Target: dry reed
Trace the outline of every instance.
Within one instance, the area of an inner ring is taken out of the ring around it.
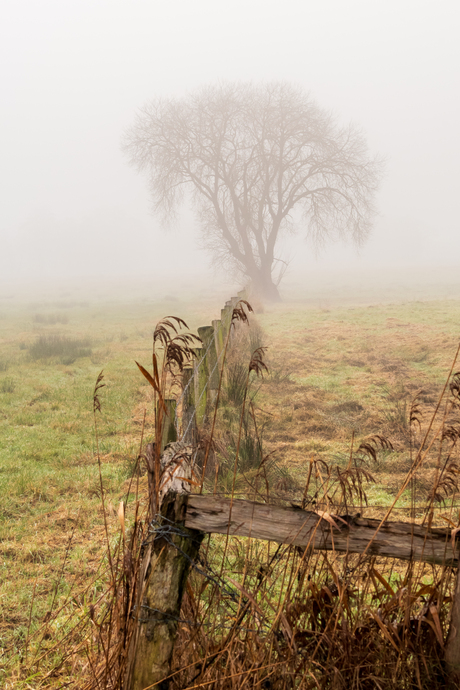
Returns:
[[[169,686],[181,690],[186,688],[300,690],[358,690],[405,688],[445,688],[446,681],[444,654],[449,622],[454,574],[453,568],[379,558],[367,553],[356,555],[317,551],[227,536],[209,536],[202,547],[197,565],[190,573],[180,615]],[[139,470],[133,473],[135,500],[119,508],[120,534],[114,542],[107,533],[107,554],[101,568],[106,578],[106,590],[89,606],[88,615],[69,617],[67,636],[55,642],[69,648],[52,671],[56,675],[65,666],[80,664],[80,674],[73,686],[90,690],[121,690],[132,656],[137,610],[142,594],[139,590],[152,503],[139,493]],[[424,505],[417,504],[427,525],[433,524],[435,504],[445,505],[445,517],[456,537],[458,525],[458,454],[460,394],[460,373],[455,372],[456,358],[432,416],[424,422],[416,397],[407,410],[407,423],[411,436],[411,467],[392,504],[381,520],[388,521],[399,497],[408,490],[415,506],[415,480],[429,458],[436,458],[436,471]],[[350,521],[367,507],[366,485],[373,482],[372,469],[381,451],[392,451],[391,442],[378,433],[363,440],[355,450],[352,438],[348,466],[343,469],[311,457],[300,508],[310,507],[327,520]],[[160,444],[167,392],[178,383],[181,370],[192,359],[195,336],[180,331],[188,326],[176,317],[168,317],[155,328],[152,364],[153,374],[137,365],[155,391],[154,491],[154,509],[158,506],[161,479]],[[248,418],[245,407],[251,375],[260,376],[266,369],[263,346],[257,347],[248,363],[240,416],[230,496],[235,496],[239,452],[245,420],[251,419],[254,437],[259,438],[254,405]],[[217,402],[204,443],[201,477],[197,491],[204,491],[206,465],[219,443],[217,414],[230,341],[229,333],[221,366]],[[261,497],[258,481],[266,482],[266,498],[276,501],[276,490],[268,485],[266,470],[268,457],[262,455],[255,473],[247,480],[249,498]],[[249,304],[241,301],[232,312],[232,328],[248,323]],[[38,672],[40,663],[53,647],[40,654],[40,643],[33,658],[25,657],[28,676]],[[94,414],[101,408],[98,393],[103,381],[99,376],[94,393]],[[141,443],[138,461],[139,468],[146,459]],[[28,634],[26,646],[30,649],[33,637]]]

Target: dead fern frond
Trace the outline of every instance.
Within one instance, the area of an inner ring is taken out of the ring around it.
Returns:
[[[368,437],[363,441],[355,452],[355,461],[357,456],[362,463],[366,458],[371,460],[375,463],[377,463],[377,454],[379,449],[386,451],[393,451],[394,449],[392,443],[384,436],[377,434]]]
[[[460,401],[460,372],[457,372],[453,374],[451,381],[449,385],[450,391],[452,396],[459,401]]]
[[[165,348],[171,339],[170,330],[177,334],[181,328],[188,329],[188,326],[184,320],[179,317],[173,316],[166,316],[155,327],[153,336],[154,342],[159,341]]]
[[[248,315],[253,312],[253,309],[249,302],[241,298],[237,303],[232,312],[231,322],[231,326],[235,327],[236,323],[240,322],[242,323],[249,324],[249,319]],[[245,310],[244,305],[248,312],[247,314]]]
[[[199,337],[189,332],[179,333],[180,328],[189,328],[183,319],[173,316],[168,316],[159,322],[155,328],[153,337],[154,347],[152,355],[153,375],[140,364],[135,362],[142,374],[150,384],[162,403],[165,396],[165,377],[166,373],[173,375],[182,372],[185,365],[189,363],[195,355],[193,346],[203,343]],[[154,345],[159,342],[164,351],[163,359],[159,362]]]
[[[455,446],[460,437],[460,426],[456,425],[448,425],[443,428],[442,435],[442,440],[447,439],[452,442],[452,447]]]
[[[422,393],[422,390],[413,398],[409,412],[409,425],[411,429],[413,427],[417,425],[420,432],[421,430],[422,413],[420,408],[419,397]]]
[[[366,492],[364,488],[364,483],[376,483],[374,477],[366,470],[362,467],[354,467],[343,470],[336,466],[336,474],[340,489],[342,502],[346,505],[353,505],[355,498],[359,500],[360,505],[364,504],[368,506],[368,501]]]
[[[258,377],[261,376],[263,377],[263,373],[264,371],[268,373],[268,368],[263,359],[264,354],[267,348],[265,347],[259,347],[253,352],[249,366],[249,372],[254,371]]]
[[[450,461],[450,455],[447,459],[443,469],[440,474],[439,478],[432,490],[430,497],[430,502],[444,503],[448,497],[453,495],[458,491],[459,485],[460,466],[456,462]]]
[[[165,367],[172,375],[176,369],[180,372],[182,372],[185,365],[189,363],[194,356],[194,352],[188,343],[184,336],[177,336],[167,344],[165,352]],[[201,340],[191,334],[186,334],[192,338],[196,338],[201,344]]]
[[[99,396],[99,392],[106,384],[102,383],[103,379],[103,370],[98,375],[93,393],[93,412],[95,413],[96,411],[101,412],[101,404]]]

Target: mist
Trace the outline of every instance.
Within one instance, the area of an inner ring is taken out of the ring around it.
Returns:
[[[272,3],[237,0],[229,5],[205,0],[154,3],[143,0],[82,0],[75,2],[6,0],[3,4],[0,31],[2,101],[0,134],[1,150],[0,283],[5,284],[86,278],[119,281],[154,275],[171,283],[184,274],[215,286],[223,277],[212,272],[208,258],[198,247],[199,230],[192,214],[185,209],[174,229],[166,233],[152,212],[145,179],[130,169],[120,150],[120,137],[133,121],[137,109],[154,96],[182,95],[202,84],[228,80],[287,80],[309,91],[321,107],[332,110],[341,122],[360,124],[372,150],[387,159],[386,174],[377,199],[379,213],[371,238],[359,251],[347,245],[330,245],[316,255],[301,229],[296,237],[286,239],[283,254],[291,261],[286,283],[301,284],[302,276],[313,273],[375,271],[418,271],[420,281],[428,269],[450,268],[454,276],[460,250],[458,178],[460,101],[456,87],[460,50],[457,38],[457,4],[406,0],[372,4],[364,0]]]

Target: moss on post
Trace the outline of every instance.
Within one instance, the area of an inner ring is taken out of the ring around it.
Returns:
[[[212,326],[214,330],[214,336],[216,351],[217,359],[219,357],[224,348],[224,335],[223,328],[221,320],[212,320]]]
[[[203,348],[206,355],[206,362],[208,377],[208,386],[212,389],[217,389],[219,380],[219,375],[216,364],[217,364],[217,354],[215,340],[214,326],[198,327],[198,334],[203,343]]]
[[[196,439],[196,422],[195,399],[195,393],[193,377],[193,370],[190,366],[183,369],[182,383],[183,391],[184,391],[182,403],[182,426],[183,442],[187,444],[194,444]]]
[[[450,617],[450,623],[445,650],[445,658],[448,676],[448,688],[456,689],[460,687],[460,570],[456,576],[455,586]]]
[[[165,399],[165,403],[166,413],[164,414],[161,441],[161,451],[162,453],[167,444],[177,440],[177,432],[175,424],[176,400],[174,399]]]
[[[194,350],[196,358],[194,366],[195,378],[195,398],[196,422],[198,427],[202,425],[204,421],[206,413],[207,397],[207,377],[208,375],[204,348],[198,348]]]
[[[221,320],[222,336],[224,341],[226,340],[228,333],[230,325],[231,315],[227,307],[224,307],[221,311]]]
[[[153,685],[160,690],[166,690],[169,686],[168,677],[171,671],[171,664],[182,600],[191,563],[197,558],[203,535],[200,531],[187,529],[183,526],[188,495],[169,492],[166,496],[161,507],[161,517],[153,535],[149,561],[144,577],[144,591],[138,611],[139,626],[135,654],[126,686],[127,690],[142,690]]]

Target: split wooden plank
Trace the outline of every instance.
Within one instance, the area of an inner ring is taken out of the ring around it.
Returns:
[[[208,533],[216,533],[257,538],[307,548],[353,553],[365,553],[369,555],[419,561],[458,568],[458,541],[453,549],[449,531],[441,528],[428,528],[404,522],[385,522],[379,530],[380,520],[346,516],[338,517],[327,514],[325,518],[313,511],[306,511],[292,507],[280,507],[237,499],[232,502],[228,499],[206,495],[189,495],[187,505],[185,521],[185,527]],[[337,526],[331,524],[331,518]]]

